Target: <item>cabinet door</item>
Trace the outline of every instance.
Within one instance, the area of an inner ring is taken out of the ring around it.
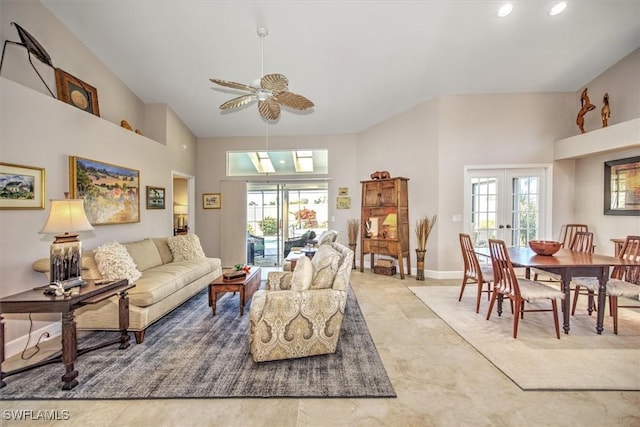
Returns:
[[[368,182],[364,184],[363,195],[363,200],[364,206],[374,207],[379,206],[380,202],[380,189],[379,182]]]
[[[393,206],[393,207],[397,206],[396,187],[396,180],[391,181],[382,181],[380,184],[380,200],[381,206]]]
[[[377,181],[365,183],[364,187],[363,196],[364,206],[396,206],[397,201],[396,194],[397,194],[396,187],[396,180],[385,180],[377,182]]]

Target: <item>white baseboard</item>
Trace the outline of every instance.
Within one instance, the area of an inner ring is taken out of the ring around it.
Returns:
[[[425,277],[433,279],[462,279],[463,275],[463,271],[450,271],[428,270],[424,270]],[[417,274],[417,270],[414,266],[411,270],[411,275],[415,276]],[[365,260],[364,267],[371,269],[370,262]],[[359,263],[356,267],[359,271]]]
[[[6,343],[5,344],[5,358],[8,358],[20,353],[24,350],[27,343],[29,347],[34,347],[38,341],[42,334],[48,333],[49,337],[43,337],[40,342],[51,340],[61,335],[61,326],[60,322],[55,322],[36,330],[32,331],[30,335],[30,341],[27,335],[22,336]]]

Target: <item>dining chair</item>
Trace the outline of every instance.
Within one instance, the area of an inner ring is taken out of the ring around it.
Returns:
[[[489,248],[493,266],[494,278],[494,286],[486,319],[489,320],[496,300],[500,295],[507,298],[515,305],[515,312],[513,316],[513,338],[517,338],[519,320],[524,317],[524,312],[552,312],[555,327],[556,337],[560,339],[557,304],[557,299],[565,299],[563,292],[547,285],[526,279],[517,278],[510,259],[505,242],[501,240],[489,239]],[[548,298],[551,302],[551,309],[536,308],[532,309],[525,309],[525,303]]]
[[[606,294],[609,300],[610,314],[613,318],[614,330],[614,334],[618,334],[618,307],[639,309],[639,305],[619,305],[618,297],[628,298],[637,300],[640,299],[640,265],[638,266],[618,266],[614,267],[606,285]],[[574,315],[577,303],[578,296],[582,288],[585,288],[591,296],[590,302],[599,289],[599,279],[592,277],[577,277],[572,280],[576,285],[571,314]],[[622,248],[618,254],[618,257],[625,260],[640,262],[640,236],[627,236]]]
[[[559,240],[561,243],[561,247],[580,252],[593,252],[594,248],[593,243],[593,233],[588,231],[588,226],[583,224],[567,224],[562,226]],[[533,268],[534,275],[533,280],[538,280],[539,274],[545,275],[553,281],[561,281],[560,275]]]
[[[493,270],[491,265],[481,265],[474,249],[470,234],[459,233],[459,239],[464,262],[464,274],[458,301],[461,301],[465,288],[467,283],[477,283],[476,313],[479,313],[479,310],[482,293],[487,293],[487,300],[489,300],[491,289],[491,283],[493,280]],[[486,290],[483,289],[486,283]]]

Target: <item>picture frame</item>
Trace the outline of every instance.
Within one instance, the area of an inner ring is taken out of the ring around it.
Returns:
[[[45,169],[43,168],[0,162],[0,209],[45,209]]]
[[[604,215],[640,216],[640,156],[604,162]]]
[[[204,193],[202,197],[203,207],[205,209],[221,209],[221,193]]]
[[[85,212],[89,221],[93,225],[106,225],[132,223],[140,222],[140,172],[137,170],[98,161],[75,156],[69,156],[69,186],[71,198],[79,198],[84,199]]]
[[[159,187],[146,186],[146,203],[147,209],[165,209],[165,203],[166,195],[165,188]]]
[[[64,102],[95,115],[100,117],[97,89],[94,87],[59,68],[55,68],[55,75],[58,99]]]

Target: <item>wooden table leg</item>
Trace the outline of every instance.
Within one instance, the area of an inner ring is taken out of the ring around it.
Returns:
[[[215,316],[216,312],[217,293],[214,287],[210,287],[210,293],[211,297],[210,298],[210,303],[212,310],[212,315]]]
[[[5,338],[4,333],[5,333],[4,329],[5,325],[4,324],[4,320],[1,314],[0,315],[0,371],[0,388],[5,387],[7,383],[3,382],[5,375],[1,368],[3,363],[5,359]]]
[[[78,383],[77,379],[78,375],[78,371],[74,367],[77,354],[76,325],[73,312],[62,313],[62,361],[65,367],[65,373],[62,377],[63,384],[62,389],[65,390],[69,390],[75,387]]]
[[[562,302],[563,328],[564,333],[568,334],[570,330],[570,305],[571,301],[570,294],[570,286],[572,275],[566,270],[568,269],[563,269],[561,273],[561,284],[562,290],[564,294],[564,298]]]
[[[240,304],[240,316],[243,316],[244,312],[245,300],[245,286],[242,286],[239,292]]]
[[[598,278],[599,282],[599,288],[597,298],[597,315],[596,330],[597,334],[602,334],[605,308],[606,298],[606,282],[608,281],[609,273],[609,267],[603,267]]]
[[[121,332],[119,349],[127,349],[130,345],[130,337],[128,333],[129,321],[129,301],[127,292],[126,290],[119,293],[119,327]]]

